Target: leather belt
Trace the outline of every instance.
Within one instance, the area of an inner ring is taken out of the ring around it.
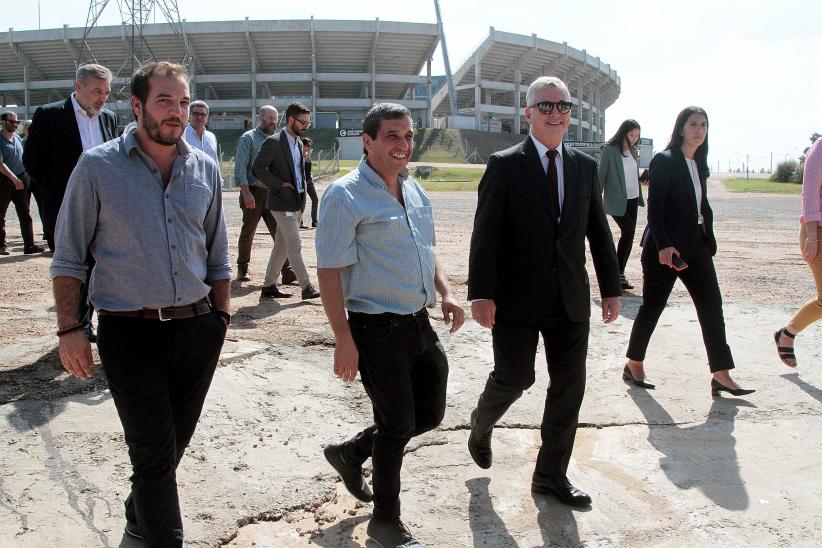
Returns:
[[[186,305],[176,306],[159,309],[152,309],[146,308],[138,310],[126,311],[118,311],[98,310],[98,315],[122,316],[127,317],[134,317],[164,321],[171,320],[186,319],[207,314],[211,312],[211,306],[207,298],[203,298],[194,303]]]
[[[425,308],[423,308],[418,311],[410,314],[399,314],[388,312],[376,314],[371,314],[356,312],[349,312],[349,317],[351,316],[358,317],[356,316],[365,317],[372,317],[377,318],[381,317],[390,318],[408,318],[415,317],[428,316],[428,310]]]

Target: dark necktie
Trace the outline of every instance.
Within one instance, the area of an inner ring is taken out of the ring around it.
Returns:
[[[556,157],[559,152],[555,149],[547,151],[548,161],[548,167],[547,172],[551,197],[551,205],[554,216],[555,219],[559,219],[561,212],[560,208],[558,175],[557,170]]]

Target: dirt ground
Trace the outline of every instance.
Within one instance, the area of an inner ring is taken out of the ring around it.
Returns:
[[[819,326],[812,326],[797,339],[800,368],[792,371],[776,360],[771,333],[815,292],[810,273],[797,252],[799,197],[727,193],[717,176],[710,187],[719,250],[716,261],[738,381],[759,391],[744,399],[710,399],[705,355],[692,305],[681,285],[677,285],[650,347],[646,371],[659,388],[652,392],[630,388],[619,379],[632,320],[641,301],[639,251],[635,248],[626,275],[638,286],[624,297],[622,318],[606,327],[598,319],[598,301],[593,301],[587,393],[569,476],[595,499],[591,509],[578,511],[529,494],[530,475],[538,448],[546,376],[543,357],[537,357],[537,384],[505,416],[494,436],[495,466],[488,472],[477,468],[467,454],[468,417],[492,364],[490,333],[469,320],[458,334],[448,335],[437,308],[431,314],[450,359],[449,405],[441,428],[410,442],[403,470],[403,518],[427,546],[550,546],[817,545],[822,533],[821,469],[822,353]],[[326,443],[347,438],[369,423],[370,405],[359,382],[345,385],[331,375],[333,339],[319,302],[302,302],[294,285],[291,299],[260,300],[259,292],[272,241],[262,230],[256,237],[249,282],[232,284],[233,323],[199,426],[177,474],[188,546],[366,546],[365,528],[370,510],[347,494],[323,460],[321,449]],[[24,256],[15,214],[7,214],[11,256],[0,257],[0,504],[0,546],[141,546],[122,534],[123,506],[130,471],[122,433],[101,368],[86,382],[64,373],[56,353],[55,318],[48,274],[49,255]],[[468,250],[476,198],[473,192],[433,193],[439,256],[465,308]],[[224,200],[233,255],[241,225],[237,192],[228,191]],[[312,231],[303,231],[303,252],[313,280],[317,280]],[[640,218],[637,241],[645,222]]]

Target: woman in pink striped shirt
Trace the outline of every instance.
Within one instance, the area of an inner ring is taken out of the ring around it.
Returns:
[[[822,147],[820,143],[822,139],[817,139],[810,148],[805,158],[802,193],[802,206],[800,236],[800,248],[803,258],[808,264],[814,277],[818,295],[806,303],[799,309],[787,325],[773,333],[779,357],[788,367],[797,367],[797,361],[794,352],[794,337],[809,325],[822,318],[822,253],[819,248],[820,235],[822,235]]]

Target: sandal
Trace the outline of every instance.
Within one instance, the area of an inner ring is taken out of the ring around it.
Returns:
[[[779,346],[779,340],[783,334],[791,339],[795,339],[795,335],[791,333],[784,327],[774,332],[774,340],[777,347],[778,356],[783,363],[788,366],[794,368],[798,366],[793,347],[785,347]]]

